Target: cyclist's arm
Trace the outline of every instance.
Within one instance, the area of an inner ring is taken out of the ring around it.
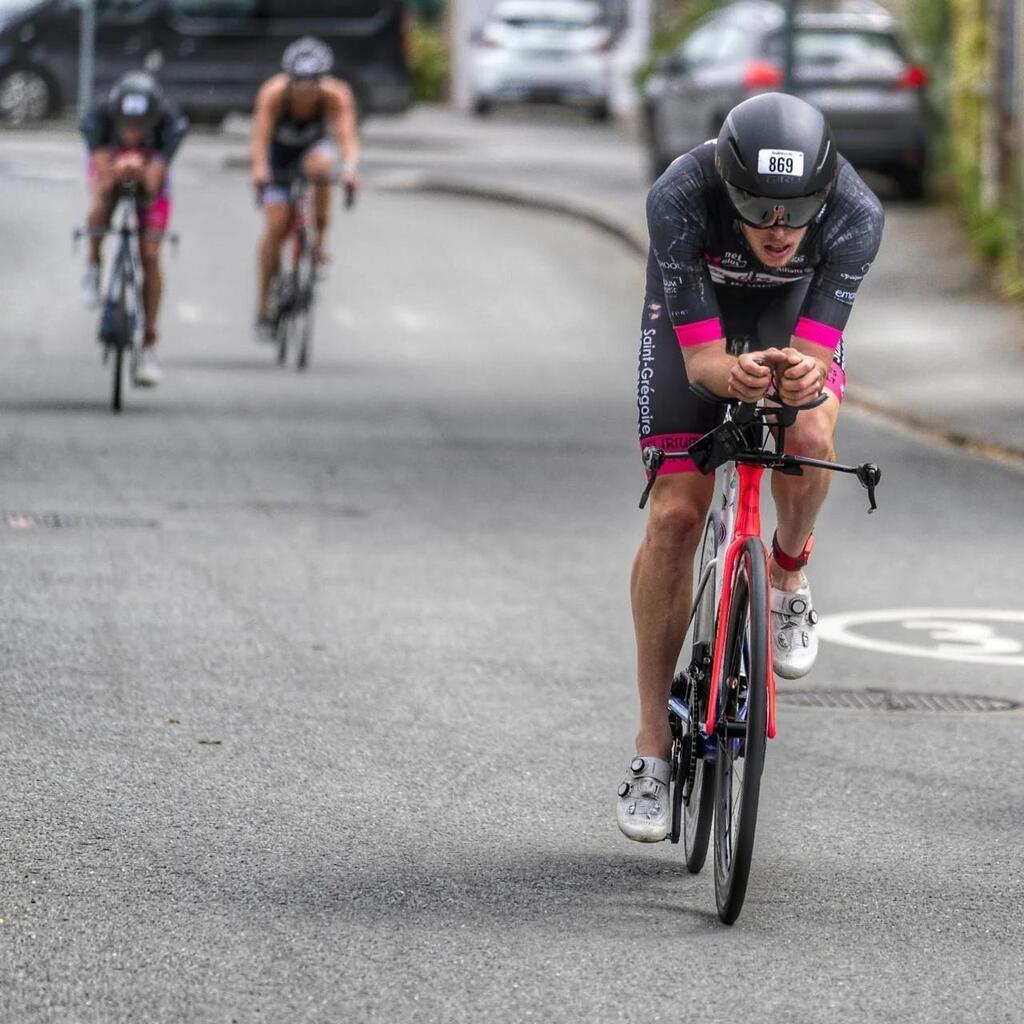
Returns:
[[[662,281],[666,309],[681,349],[688,379],[723,397],[737,397],[750,401],[762,396],[771,372],[747,357],[740,360],[728,354],[717,299],[704,254],[708,217],[705,180],[698,161],[690,154],[682,158],[677,173],[656,183],[647,197],[647,215],[651,246],[651,258],[656,262]]]
[[[189,120],[174,107],[169,104],[165,106],[163,114],[155,129],[155,152],[147,161],[142,171],[141,180],[143,189],[148,196],[153,197],[160,193],[166,181],[168,167],[175,156],[189,128]]]
[[[285,75],[276,75],[265,82],[259,91],[255,105],[251,134],[250,151],[251,174],[254,182],[264,182],[269,179],[269,150],[274,121],[282,99],[287,80]]]
[[[820,363],[827,372],[848,320],[859,289],[878,251],[884,226],[884,213],[880,203],[847,163],[841,167],[833,209],[824,228],[826,235],[826,251],[809,288],[791,342],[792,348]]]
[[[89,154],[92,173],[96,176],[97,185],[102,192],[108,190],[114,185],[112,128],[108,114],[103,106],[99,105],[90,110],[82,119],[79,126]]]
[[[342,154],[343,164],[343,172],[347,178],[357,174],[360,152],[356,104],[354,94],[348,84],[338,79],[332,79],[323,85],[329,100],[335,135]]]
[[[166,168],[174,158],[184,139],[189,129],[190,125],[189,119],[174,106],[167,104],[157,130],[157,155],[159,160]]]

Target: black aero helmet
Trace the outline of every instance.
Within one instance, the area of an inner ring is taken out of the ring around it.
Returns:
[[[767,226],[780,220],[785,226],[798,227],[808,224],[822,208],[836,176],[837,156],[831,131],[822,113],[804,100],[783,93],[768,93],[755,96],[737,105],[726,117],[716,144],[716,167],[734,208],[741,219],[755,226]]]
[[[306,36],[295,41],[288,46],[282,57],[282,68],[293,80],[312,79],[329,74],[333,67],[334,57],[331,47],[326,43],[314,37]]]
[[[118,120],[137,122],[148,128],[153,126],[159,118],[162,95],[162,91],[158,82],[153,75],[145,71],[132,71],[123,75],[113,87],[108,97],[108,108],[113,117]]]

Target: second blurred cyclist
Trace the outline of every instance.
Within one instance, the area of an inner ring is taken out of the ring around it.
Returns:
[[[330,75],[334,56],[328,44],[308,36],[291,43],[282,57],[282,72],[265,81],[258,94],[254,113],[250,154],[252,183],[260,195],[265,213],[265,228],[259,250],[258,299],[256,330],[258,339],[273,340],[273,323],[268,311],[271,284],[278,269],[282,246],[290,230],[293,212],[289,204],[289,184],[298,171],[310,178],[327,178],[335,171],[336,151],[326,132],[330,123],[342,154],[341,181],[353,190],[358,187],[359,147],[356,104],[351,88],[343,81]],[[325,181],[314,182],[314,244],[319,262],[325,260],[324,239],[329,225],[330,185]]]

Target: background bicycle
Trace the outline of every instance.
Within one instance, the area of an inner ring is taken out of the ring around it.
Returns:
[[[103,362],[111,366],[111,408],[115,413],[123,409],[124,381],[126,366],[133,382],[137,384],[136,375],[144,339],[145,319],[142,300],[142,272],[139,245],[140,233],[138,211],[140,192],[136,182],[126,181],[119,184],[110,229],[95,233],[87,229],[78,229],[73,233],[76,244],[81,238],[112,235],[117,238],[116,249],[102,293],[97,339],[102,346]],[[164,238],[177,246],[178,236],[169,232]]]
[[[289,350],[293,351],[296,368],[302,370],[308,367],[312,348],[316,286],[322,258],[315,250],[311,237],[312,214],[310,210],[311,194],[310,186],[320,184],[337,185],[340,179],[335,175],[324,177],[308,177],[300,172],[286,182],[275,182],[288,186],[288,204],[292,211],[292,225],[282,253],[280,268],[271,286],[269,315],[272,321],[278,364],[283,366],[289,359]],[[346,210],[354,205],[355,191],[347,184],[342,193]]]

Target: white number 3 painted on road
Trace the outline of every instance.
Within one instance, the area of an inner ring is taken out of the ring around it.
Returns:
[[[819,625],[819,635],[823,639],[853,647],[891,654],[997,665],[1024,665],[1024,611],[983,611],[975,609],[898,609],[847,613],[823,617]],[[907,631],[926,634],[921,643],[905,642],[869,634],[873,626],[897,623]],[[1019,635],[1022,639],[1015,639],[1012,633]]]

